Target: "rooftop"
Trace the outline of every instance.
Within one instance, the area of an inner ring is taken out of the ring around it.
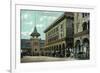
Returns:
[[[59,17],[58,18],[57,20],[56,20],[49,26],[44,30],[44,34],[45,33],[53,27],[57,25],[57,23],[61,22],[64,18],[69,18],[73,19],[73,13],[71,12],[66,12]]]
[[[41,35],[37,32],[36,25],[34,29],[34,30],[31,35],[32,37],[37,36],[37,37]]]

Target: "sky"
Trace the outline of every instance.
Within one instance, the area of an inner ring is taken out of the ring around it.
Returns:
[[[20,15],[21,19],[21,39],[29,39],[32,37],[30,35],[34,30],[35,25],[39,34],[40,32],[40,37],[38,37],[44,40],[45,40],[45,35],[44,30],[50,25],[58,18],[64,13],[62,12],[56,12],[52,11],[54,12],[50,11],[41,11],[27,10],[21,10],[21,17]]]

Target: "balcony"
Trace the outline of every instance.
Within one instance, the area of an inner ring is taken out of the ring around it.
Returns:
[[[85,36],[83,35],[89,34],[89,30],[84,30],[84,31],[76,33],[75,35],[74,33],[74,37]]]

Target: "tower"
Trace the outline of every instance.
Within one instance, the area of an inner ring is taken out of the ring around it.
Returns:
[[[34,29],[34,30],[31,34],[32,38],[31,39],[31,54],[34,56],[38,56],[40,51],[40,45],[39,38],[37,38],[41,35],[37,32],[36,25]]]

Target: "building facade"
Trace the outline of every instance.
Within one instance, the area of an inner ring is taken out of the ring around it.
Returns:
[[[30,40],[28,39],[21,39],[21,57],[28,55],[32,55],[30,54],[31,52],[31,47]]]
[[[73,33],[74,35],[73,28],[74,28],[73,25],[73,16],[74,18],[73,13],[69,12],[66,12],[62,15],[55,21],[44,31],[45,33],[46,38],[45,43],[45,55],[52,56],[58,56],[63,57],[67,55],[68,57],[67,53],[68,54],[69,49],[73,47]]]
[[[76,12],[78,13],[74,13],[74,48],[75,46],[74,50],[75,58],[89,59],[89,53],[90,55],[89,51],[90,53],[89,41],[89,39],[90,41],[89,36],[90,38],[89,33],[90,19],[90,14],[88,13],[80,13]]]

